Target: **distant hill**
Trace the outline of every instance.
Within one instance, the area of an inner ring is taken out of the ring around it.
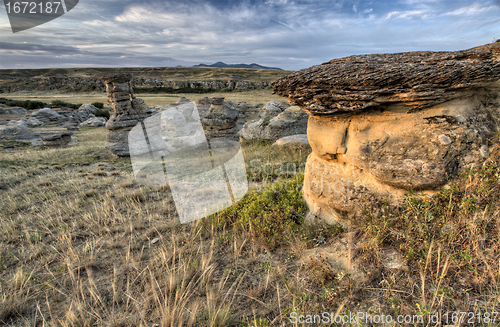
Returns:
[[[283,70],[283,69],[275,67],[268,67],[260,65],[255,63],[249,64],[227,64],[223,62],[219,61],[211,65],[203,64],[195,65],[192,67],[205,67],[226,68],[239,68],[256,69],[260,69],[279,70]]]
[[[104,92],[104,86],[100,80],[101,76],[110,74],[129,73],[133,75],[133,88],[144,92],[158,92],[163,93],[174,92],[197,92],[205,90],[233,89],[258,89],[270,87],[270,83],[290,73],[292,71],[276,70],[259,68],[255,69],[204,67],[135,67],[113,68],[59,68],[37,69],[0,69],[0,94],[5,93],[22,91],[65,92]]]

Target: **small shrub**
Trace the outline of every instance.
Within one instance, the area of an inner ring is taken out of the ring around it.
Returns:
[[[90,105],[92,105],[98,108],[99,109],[103,109],[104,105],[102,102],[94,102]]]
[[[109,110],[107,109],[99,109],[95,114],[96,117],[104,117],[108,119],[109,119],[110,115]]]
[[[230,226],[239,231],[245,231],[249,232],[253,239],[262,244],[273,248],[278,246],[289,240],[293,230],[297,228],[303,222],[303,218],[306,211],[306,206],[301,194],[300,187],[303,181],[303,176],[297,177],[299,178],[286,180],[281,183],[276,183],[268,185],[261,191],[248,193],[237,203],[213,216],[214,226],[221,228],[225,226]]]
[[[77,109],[82,105],[81,103],[77,104],[70,103],[60,100],[52,100],[49,106],[51,108],[61,108],[65,107],[68,108]]]
[[[41,101],[23,100],[13,100],[2,98],[0,101],[1,104],[5,104],[6,106],[15,107],[22,107],[28,110],[36,109],[40,109],[45,107],[48,105],[47,104]]]

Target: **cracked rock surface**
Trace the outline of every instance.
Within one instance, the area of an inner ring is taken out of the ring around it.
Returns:
[[[349,216],[361,214],[362,209],[384,202],[394,205],[400,204],[409,189],[431,195],[454,179],[458,172],[481,165],[489,154],[489,141],[498,131],[500,101],[500,42],[467,50],[454,52],[417,52],[394,54],[353,56],[335,60],[288,75],[274,83],[276,93],[284,96],[309,114],[307,134],[313,151],[307,161],[304,184],[304,196],[312,212],[328,222],[343,220]]]
[[[465,96],[473,95],[475,91],[491,84],[500,78],[500,42],[461,51],[451,52],[412,52],[389,54],[360,55],[337,59],[290,74],[272,83],[275,93],[287,98],[293,105],[297,105],[312,115],[322,115],[340,112],[356,112],[391,104],[399,104],[407,110],[417,110]]]

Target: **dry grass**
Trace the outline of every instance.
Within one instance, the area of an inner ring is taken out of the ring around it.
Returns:
[[[79,142],[62,149],[40,149],[20,147],[10,151],[0,150],[0,321],[7,326],[275,326],[290,325],[291,313],[307,314],[367,312],[396,315],[421,315],[427,319],[432,312],[470,311],[476,313],[498,311],[499,241],[498,164],[464,176],[455,193],[439,193],[446,195],[451,207],[442,206],[439,198],[423,203],[413,200],[397,212],[390,212],[383,208],[366,216],[368,223],[346,232],[339,227],[318,226],[310,228],[298,222],[280,242],[270,245],[254,231],[243,228],[236,222],[258,223],[266,220],[252,221],[252,213],[226,212],[185,225],[179,225],[172,196],[168,187],[145,187],[134,183],[129,159],[115,158],[104,148],[105,129],[82,129],[75,133]],[[243,146],[249,177],[256,187],[263,182],[277,182],[300,176],[300,167],[311,150],[307,147],[276,148],[265,142],[246,142]],[[345,269],[326,261],[336,258],[307,254],[329,252],[339,248],[348,243],[353,254],[348,258],[360,268]],[[387,247],[398,248],[404,255],[409,267],[405,270],[393,270],[382,267],[381,251]],[[440,220],[424,221],[431,209],[454,209],[436,216],[451,223],[450,236],[440,237],[432,234]],[[272,209],[273,198],[266,202],[260,191],[247,199],[249,206],[264,203]],[[480,194],[483,200],[476,206],[466,198]],[[298,168],[294,173],[285,169],[291,162]],[[400,224],[403,217],[411,217],[412,224]],[[277,194],[275,199],[285,202],[286,194]],[[455,225],[456,217],[463,225]]]

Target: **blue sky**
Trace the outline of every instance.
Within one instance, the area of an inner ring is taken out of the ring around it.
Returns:
[[[328,1],[296,0],[262,0],[225,1],[192,0],[182,1],[80,0],[79,4],[65,15],[45,24],[17,33],[12,33],[3,0],[0,0],[0,68],[93,67],[132,66],[183,66],[220,61],[228,63],[255,63],[295,70],[309,67],[329,60],[355,54],[399,52],[421,50],[460,50],[487,43],[500,38],[500,0],[403,0],[393,1],[371,0],[340,0]]]

